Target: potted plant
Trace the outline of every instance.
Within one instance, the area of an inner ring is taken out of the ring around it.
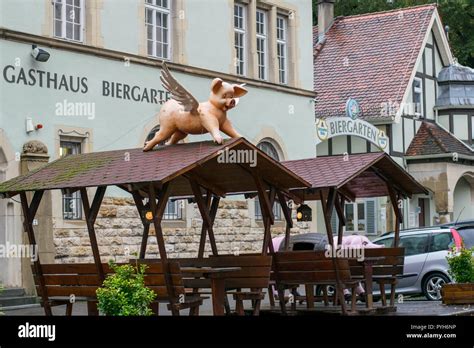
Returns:
[[[453,248],[448,254],[447,259],[449,267],[449,273],[455,282],[456,283],[444,284],[441,290],[443,304],[474,304],[474,262],[473,253],[474,249],[467,249],[462,247],[459,249]]]
[[[103,286],[96,291],[98,302],[98,308],[101,313],[110,316],[149,316],[153,314],[150,306],[157,295],[150,289],[145,286],[144,277],[146,265],[134,266],[127,264],[119,266],[112,261],[108,263],[115,273],[108,276],[103,282]]]

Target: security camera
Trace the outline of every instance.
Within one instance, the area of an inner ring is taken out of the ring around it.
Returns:
[[[32,45],[32,50],[31,54],[35,60],[40,62],[44,62],[48,61],[50,57],[50,53],[45,50],[38,47],[36,46],[38,45]]]

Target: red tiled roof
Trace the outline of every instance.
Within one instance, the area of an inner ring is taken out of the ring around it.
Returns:
[[[192,171],[193,175],[210,186],[205,188],[217,188],[224,193],[255,191],[255,184],[252,177],[247,171],[251,163],[220,163],[218,157],[222,150],[227,149],[254,151],[257,157],[256,168],[263,179],[281,189],[293,187],[309,187],[307,183],[278,162],[272,159],[244,138],[226,140],[223,145],[217,145],[210,141],[162,146],[150,152],[144,152],[140,149],[132,149],[109,151],[67,156],[50,163],[36,170],[0,184],[0,193],[7,193],[11,195],[26,191],[31,191],[117,185],[148,183],[152,182],[162,184],[173,180],[171,191],[172,195],[192,195],[188,180],[182,177]]]
[[[403,193],[409,196],[416,193],[426,193],[426,190],[411,176],[401,167],[390,158],[390,156],[383,152],[371,153],[354,154],[347,156],[342,155],[336,156],[329,156],[282,162],[286,167],[310,183],[312,189],[318,190],[332,187],[350,191],[356,197],[371,197],[388,196],[388,191],[385,183],[376,173],[382,174],[385,177],[392,183],[400,188]],[[318,199],[318,193],[309,193],[305,190],[304,198],[309,200],[314,199]]]
[[[348,98],[354,98],[358,100],[363,110],[363,118],[370,119],[382,119],[387,117],[381,114],[381,105],[390,101],[401,103],[423,41],[433,14],[436,8],[434,4],[426,5],[369,14],[336,18],[334,23],[325,36],[325,40],[322,44],[317,42],[317,28],[314,28],[314,86],[317,93],[315,108],[316,117],[341,116],[345,111],[345,104]]]
[[[474,152],[469,149],[464,143],[453,135],[436,124],[432,122],[423,121],[421,125],[406,152],[406,156],[420,156],[425,155],[448,154],[455,153],[474,156]]]

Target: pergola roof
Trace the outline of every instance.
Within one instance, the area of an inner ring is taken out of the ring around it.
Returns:
[[[147,190],[147,185],[152,182],[158,185],[173,181],[170,187],[170,197],[191,196],[193,193],[187,178],[191,174],[202,187],[221,197],[227,194],[251,191],[255,191],[255,184],[251,172],[256,171],[263,181],[285,191],[291,188],[310,187],[308,183],[279,163],[268,156],[244,138],[226,140],[224,144],[217,145],[210,141],[181,144],[158,147],[155,151],[145,152],[140,149],[119,150],[72,155],[59,159],[31,172],[0,184],[0,195],[13,196],[21,192],[60,189],[68,189],[72,190],[87,187],[109,186],[114,185],[129,190]],[[246,150],[248,154],[252,152],[256,157],[257,165],[253,167],[250,163],[219,163],[218,157],[226,148],[230,150]]]
[[[320,200],[319,192],[334,188],[350,199],[386,196],[390,195],[386,184],[387,180],[396,191],[406,197],[410,197],[415,193],[425,194],[429,192],[383,151],[378,153],[369,153],[334,156],[329,156],[282,162],[286,167],[306,180],[311,184],[311,189],[292,191],[304,196],[304,200]]]

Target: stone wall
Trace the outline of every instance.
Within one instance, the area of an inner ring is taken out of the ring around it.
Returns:
[[[100,253],[104,262],[112,259],[122,263],[139,251],[143,231],[143,227],[136,208],[132,199],[105,197],[95,224]],[[248,200],[221,200],[214,226],[214,232],[219,253],[244,253],[261,251],[263,235],[263,225],[250,217]],[[197,257],[202,221],[195,203],[192,209],[186,210],[192,215],[188,220],[187,227],[170,227],[170,223],[164,222],[164,234],[167,252],[170,258],[185,257]],[[93,262],[92,254],[87,229],[85,227],[70,229],[58,228],[54,229],[54,241],[56,249],[56,262],[60,263],[83,262]],[[158,250],[153,227],[151,227],[147,251],[147,258],[158,258]],[[292,230],[291,234],[305,233],[309,232],[309,223],[297,222]],[[277,222],[272,229],[272,237],[283,234],[285,230],[285,222]],[[207,240],[206,251],[210,252],[210,246]]]

